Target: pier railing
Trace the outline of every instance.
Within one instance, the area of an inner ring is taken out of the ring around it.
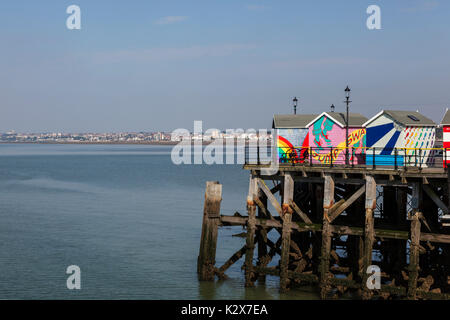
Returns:
[[[270,165],[275,161],[282,165],[322,166],[329,167],[339,166],[344,167],[368,167],[375,168],[379,167],[397,169],[413,167],[420,168],[447,168],[450,164],[450,158],[447,154],[450,149],[442,148],[374,148],[360,147],[356,148],[352,147],[347,148],[343,147],[298,147],[286,149],[268,147],[252,146],[247,146],[245,150],[245,164],[262,165]]]

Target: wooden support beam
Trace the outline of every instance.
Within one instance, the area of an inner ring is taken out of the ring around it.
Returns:
[[[282,186],[280,182],[279,184],[278,184],[274,187],[271,189],[270,190],[271,193],[274,194],[280,191],[281,190],[281,186]]]
[[[245,244],[244,246],[232,255],[220,268],[216,270],[216,273],[220,279],[226,279],[225,271],[241,258],[245,253],[247,248]]]
[[[285,173],[284,179],[283,192],[283,200],[282,209],[283,215],[287,213],[292,213],[293,212],[291,206],[290,208],[290,204],[293,200],[294,192],[294,181],[290,173]]]
[[[257,205],[259,209],[259,210],[257,211],[262,213],[262,215],[258,215],[260,218],[263,215],[268,218],[273,220],[274,219],[272,215],[268,209],[266,208],[267,204],[267,197],[264,196],[264,203],[261,201],[259,197],[255,197],[254,200],[255,204]]]
[[[304,169],[303,167],[302,170],[302,177],[308,177],[308,176],[305,170]]]
[[[217,182],[208,181],[206,185],[202,230],[199,254],[197,264],[197,271],[200,281],[214,281],[214,276],[215,260],[217,243],[218,229],[220,221],[220,205],[222,198],[222,185]]]
[[[307,273],[301,273],[293,271],[288,271],[288,278],[291,279],[295,279],[312,284],[314,284],[318,282],[319,281],[316,275]],[[280,271],[279,270],[275,268],[265,267],[255,267],[255,270],[262,273],[275,276],[279,276],[280,275]]]
[[[381,186],[388,185],[386,186],[407,187],[408,183],[405,179],[402,183],[401,177],[392,177],[392,175],[384,177],[385,176],[376,177],[377,185]],[[335,183],[337,184],[356,185],[360,185],[365,183],[365,177],[361,176],[361,178],[355,178],[349,177],[346,179],[339,177],[334,177]],[[298,176],[294,177],[294,181],[313,183],[323,183],[323,177],[315,176],[301,177],[303,176]]]
[[[344,211],[352,204],[361,196],[364,194],[366,187],[365,185],[359,189],[347,200],[334,210],[331,213],[329,217],[330,218],[330,222],[332,222]]]
[[[284,215],[283,214],[282,209],[280,205],[273,194],[272,194],[267,186],[262,179],[258,178],[254,178],[257,180],[258,185],[267,197],[270,202],[271,202],[272,206],[276,209],[280,216]]]
[[[281,250],[280,248],[282,243],[282,239],[280,236],[279,239],[274,243],[268,239],[267,238],[267,243],[270,248],[268,255],[270,259],[263,265],[267,265],[271,260],[277,253],[281,256]]]
[[[290,205],[293,209],[305,223],[310,224],[312,224],[312,222],[306,214],[298,207],[296,203],[292,200],[290,204]]]
[[[282,239],[282,247],[280,265],[280,292],[286,292],[288,288],[288,283],[289,281],[288,276],[289,254],[290,250],[291,232],[292,210],[289,203],[293,202],[294,190],[294,181],[289,173],[286,173],[284,183],[283,209],[283,213],[282,220],[283,218]]]
[[[320,277],[320,294],[322,299],[326,299],[329,289],[329,285],[328,281],[329,275],[329,265],[331,246],[331,228],[330,221],[328,215],[330,209],[334,203],[334,182],[333,178],[329,175],[324,175],[324,187],[323,210],[324,208],[323,216],[322,239],[321,256],[320,260],[321,260],[319,269]]]
[[[446,206],[443,202],[436,194],[428,185],[423,185],[423,189],[425,192],[433,201],[443,212],[445,214],[449,214],[449,211],[447,205]]]
[[[374,229],[375,237],[392,239],[407,240],[409,239],[409,232],[400,230]],[[364,236],[364,229],[359,227],[331,225],[330,229],[333,234],[342,235]],[[450,235],[429,233],[421,233],[420,237],[420,241],[450,244]],[[222,215],[220,219],[222,224],[229,226],[246,226],[249,217],[244,217],[228,216]],[[322,231],[323,229],[321,224],[310,224],[295,222],[291,222],[291,229],[299,232],[314,231]],[[271,228],[282,229],[282,223],[278,220],[262,219],[256,218],[256,225]]]
[[[230,226],[243,226],[247,225],[248,217],[240,216],[230,216],[222,215],[221,218],[221,222],[223,225]],[[282,228],[282,224],[279,220],[280,218],[272,220],[268,219],[256,218],[256,225],[259,226],[270,228]]]
[[[343,204],[345,203],[345,199],[342,199],[337,202],[329,209],[329,213],[330,215],[336,210]]]
[[[367,283],[368,275],[366,271],[368,267],[372,264],[372,252],[374,239],[375,235],[374,228],[374,218],[373,213],[376,207],[376,184],[375,179],[371,176],[366,176],[366,187],[365,185],[366,197],[365,206],[366,212],[365,217],[364,240],[364,247],[362,255],[363,261],[362,279],[363,279],[362,285],[363,287],[362,294],[363,292],[362,299],[369,299],[371,296],[370,292],[366,284]]]
[[[443,222],[440,218],[440,211],[443,212],[448,209],[442,200],[446,201],[445,196],[445,192],[436,185],[432,183],[428,185],[423,185],[422,187],[423,193],[422,197],[423,205],[422,204],[423,210],[418,210],[424,214],[419,218],[424,226],[431,232],[440,230]],[[426,255],[428,256],[432,253],[428,253]]]
[[[345,172],[346,174],[354,176],[375,175],[388,177],[391,173],[396,179],[403,177],[417,179],[421,179],[425,176],[429,179],[447,179],[447,174],[445,168],[424,168],[420,169],[412,167],[403,168],[400,170],[395,170],[392,168],[381,168],[379,167],[375,170],[362,166],[358,168],[348,168],[337,166],[332,167],[316,165],[312,166],[306,165],[307,166],[287,164],[280,164],[278,169],[281,174],[284,172],[301,172],[302,170],[306,171],[308,175],[315,174],[332,174],[339,175]],[[244,165],[244,169],[260,171],[265,168],[269,168],[269,165]],[[278,178],[278,174],[270,177],[274,178]]]
[[[438,243],[443,243],[450,244],[450,235],[442,234],[425,233],[421,232],[420,235],[420,241],[426,241]]]
[[[416,299],[417,282],[419,271],[419,260],[420,238],[420,234],[421,224],[419,218],[420,212],[416,212],[411,218],[411,236],[410,251],[408,285],[408,289],[407,293],[408,299]]]
[[[246,246],[245,269],[245,286],[250,287],[254,286],[253,260],[255,243],[256,216],[256,207],[254,199],[258,195],[257,178],[250,174],[249,189],[247,200],[247,208],[248,214],[247,227]]]

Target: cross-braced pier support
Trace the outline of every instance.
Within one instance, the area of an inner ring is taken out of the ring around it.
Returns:
[[[357,295],[363,299],[382,298],[416,299],[421,298],[450,299],[450,231],[442,225],[440,217],[448,212],[449,191],[446,173],[418,171],[402,172],[397,171],[357,169],[298,167],[281,168],[275,176],[265,176],[255,167],[247,166],[250,171],[249,190],[247,200],[247,216],[237,213],[233,216],[220,214],[221,186],[217,183],[207,183],[202,234],[198,264],[198,271],[200,280],[226,279],[225,271],[235,262],[244,256],[245,286],[253,286],[256,281],[264,282],[266,275],[279,276],[281,293],[305,284],[316,284],[322,299],[336,298],[344,294]],[[245,244],[220,267],[215,267],[215,253],[219,226],[245,226],[247,230]],[[372,286],[374,275],[370,273],[373,265],[380,268],[381,287]]]

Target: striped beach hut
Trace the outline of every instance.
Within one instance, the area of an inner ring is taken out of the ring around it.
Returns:
[[[272,128],[276,130],[277,138],[278,159],[280,163],[288,163],[293,161],[299,163],[305,162],[309,143],[308,123],[318,115],[308,114],[300,114],[298,115],[274,115]]]
[[[312,120],[307,126],[309,127],[309,145],[311,149],[312,159],[313,163],[320,164],[345,164],[346,146],[346,114],[335,112],[324,112]],[[348,143],[349,161],[353,164],[365,164],[364,156],[365,152],[365,139],[366,131],[363,125],[368,119],[363,115],[356,113],[349,113],[349,120]]]
[[[435,158],[429,157],[435,144],[436,132],[436,124],[431,120],[418,112],[410,111],[383,110],[373,117],[364,124],[366,128],[366,144],[368,148],[372,148],[367,152],[366,161],[367,165],[373,165],[375,160],[375,165],[402,166],[421,166],[425,167],[430,165],[430,161]]]
[[[444,167],[449,167],[450,163],[450,113],[449,109],[447,109],[443,119],[442,118],[441,125],[443,136],[442,135],[443,141],[443,147],[445,150],[443,155],[444,161]]]

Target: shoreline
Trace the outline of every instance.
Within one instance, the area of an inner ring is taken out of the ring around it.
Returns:
[[[168,141],[160,142],[155,141],[155,142],[150,141],[146,142],[68,142],[70,141],[64,142],[58,142],[54,141],[44,142],[19,141],[18,141],[0,141],[0,144],[28,144],[51,145],[59,144],[82,145],[177,145],[179,142]]]
[[[106,145],[150,145],[169,146],[173,146],[178,145],[182,141],[157,141],[135,142],[68,142],[70,141],[64,142],[58,142],[54,141],[44,142],[19,141],[0,141],[0,145],[5,144],[26,144],[49,145]],[[203,141],[201,145],[208,145],[215,141]],[[245,142],[245,145],[248,146],[250,142]],[[234,145],[238,145],[236,141],[234,141]],[[195,145],[192,141],[190,145]]]

